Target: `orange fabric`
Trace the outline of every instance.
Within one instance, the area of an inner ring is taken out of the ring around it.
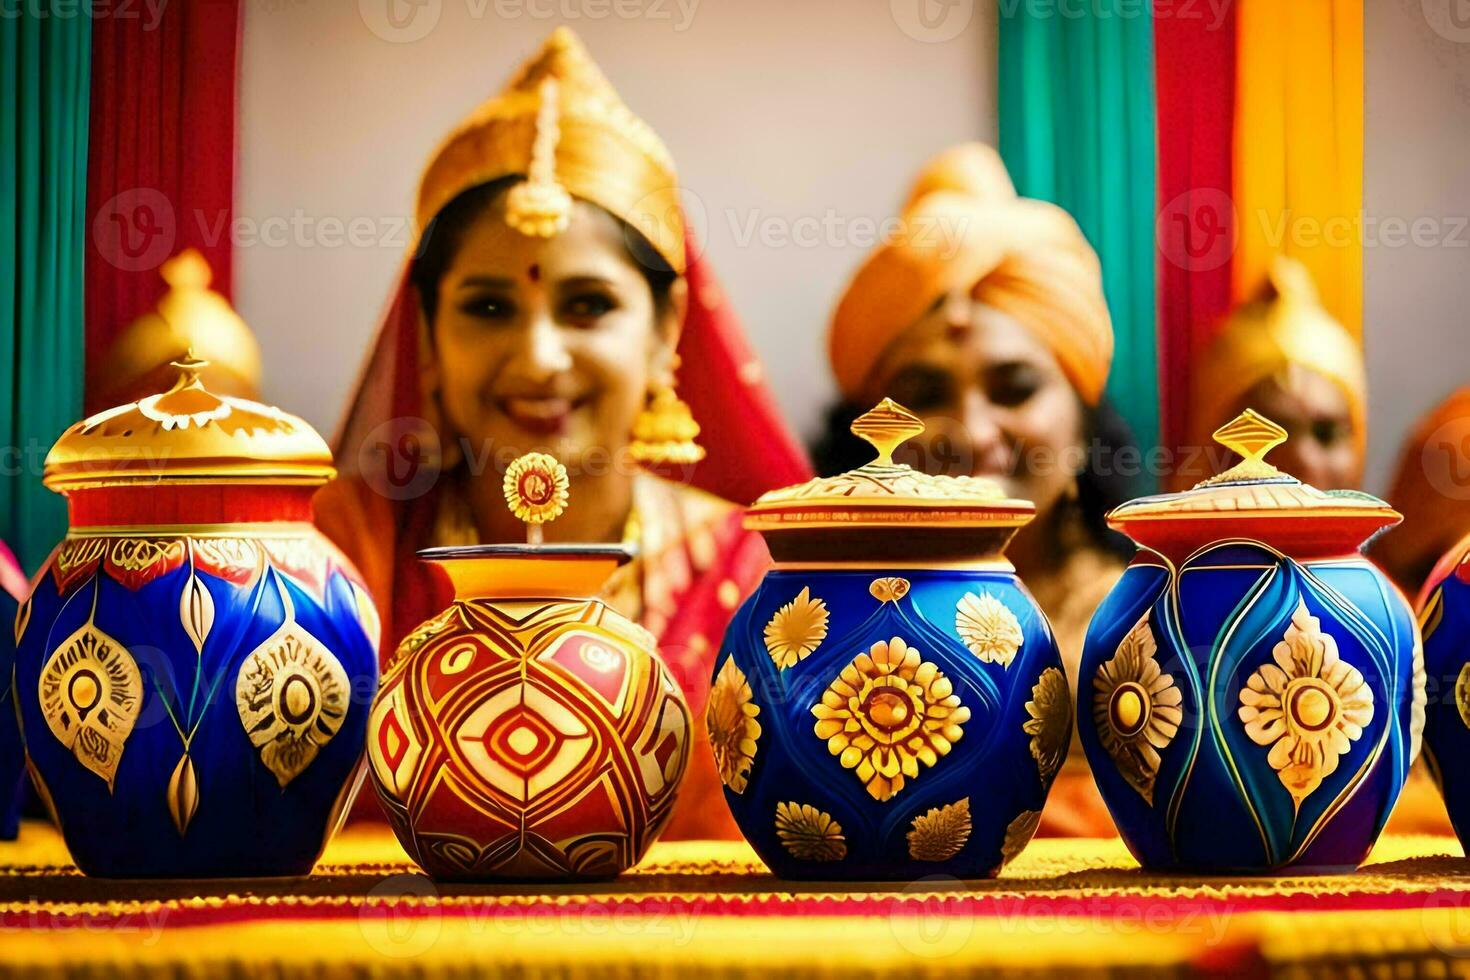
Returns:
[[[1418,420],[1403,444],[1388,499],[1391,505],[1406,517],[1402,524],[1373,543],[1373,555],[1408,595],[1416,595],[1435,562],[1470,531],[1470,450],[1470,386],[1457,390]]]
[[[1302,260],[1317,283],[1325,306],[1356,340],[1362,336],[1362,234],[1364,126],[1364,0],[1240,0],[1237,9],[1237,50],[1234,185],[1239,234],[1233,269],[1235,302],[1247,300],[1265,275],[1272,256],[1286,254]]]
[[[1082,399],[1095,405],[1103,392],[1113,353],[1112,326],[1103,292],[1100,262],[1074,220],[1063,209],[1042,201],[1019,198],[999,156],[987,145],[972,143],[951,148],[931,160],[916,178],[896,234],[867,258],[844,291],[833,314],[829,335],[829,357],[839,388],[850,397],[858,395],[876,363],[892,342],[945,294],[958,289],[970,290],[976,299],[1013,316],[1046,343]]]

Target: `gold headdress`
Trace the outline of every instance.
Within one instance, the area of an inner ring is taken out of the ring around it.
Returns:
[[[1113,335],[1097,257],[1073,218],[1054,204],[1019,197],[997,153],[987,145],[970,143],[951,148],[932,159],[917,176],[903,213],[900,234],[874,251],[855,274],[835,309],[829,334],[829,357],[838,385],[849,398],[859,395],[868,375],[887,347],[940,297],[956,289],[970,290],[976,299],[1015,317],[1048,347],[1084,402],[1096,404],[1103,392],[1113,353]]]
[[[670,267],[682,274],[685,268],[684,225],[672,159],[654,132],[628,110],[571,30],[559,26],[501,94],[487,101],[454,130],[435,154],[422,179],[415,213],[420,234],[449,202],[467,189],[508,176],[524,176],[507,199],[507,223],[524,234],[551,238],[567,226],[572,197],[583,199],[608,211],[644,235]]]
[[[1323,307],[1308,269],[1298,260],[1281,256],[1273,260],[1258,298],[1236,308],[1193,372],[1189,446],[1209,445],[1211,431],[1239,410],[1239,403],[1253,387],[1293,367],[1308,369],[1336,383],[1347,398],[1359,459],[1366,451],[1366,379],[1361,346]]]

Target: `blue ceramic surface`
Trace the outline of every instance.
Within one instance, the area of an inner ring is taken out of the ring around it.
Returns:
[[[10,840],[17,836],[22,792],[22,775],[24,768],[24,749],[15,710],[12,681],[15,650],[12,631],[4,626],[15,622],[17,604],[8,593],[0,588],[0,839]]]
[[[1424,756],[1441,787],[1451,822],[1462,843],[1470,839],[1470,762],[1470,707],[1470,627],[1470,538],[1451,549],[1431,575],[1420,618],[1423,628],[1424,655],[1429,695],[1424,737]]]
[[[23,728],[41,793],[54,810],[73,858],[86,874],[114,877],[297,876],[308,873],[359,783],[367,718],[377,679],[375,620],[365,596],[312,530],[278,547],[251,539],[71,538],[62,544],[23,611],[14,682]]]
[[[717,659],[707,721],[728,803],[744,835],[777,875],[795,879],[917,879],[934,873],[973,879],[993,874],[1029,840],[1071,736],[1070,698],[1050,627],[1033,600],[1003,563],[981,570],[772,571],[734,616]]]
[[[1356,554],[1328,560],[1296,561],[1263,544],[1225,540],[1197,551],[1175,569],[1160,554],[1142,551],[1097,612],[1088,633],[1080,668],[1078,712],[1081,739],[1092,771],[1123,837],[1140,862],[1151,868],[1210,872],[1349,869],[1362,862],[1390,814],[1417,748],[1414,731],[1424,689],[1415,682],[1416,625],[1404,600],[1373,565]]]

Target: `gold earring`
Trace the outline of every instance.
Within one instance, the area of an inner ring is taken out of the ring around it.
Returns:
[[[646,464],[690,464],[703,460],[706,451],[695,442],[701,428],[693,418],[689,407],[677,394],[671,379],[653,384],[646,406],[634,422],[633,437],[629,450],[634,460]],[[679,365],[676,356],[670,370],[670,378]]]

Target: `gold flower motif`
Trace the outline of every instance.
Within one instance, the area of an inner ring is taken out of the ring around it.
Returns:
[[[508,506],[518,519],[529,524],[542,524],[556,519],[565,510],[569,495],[569,482],[565,467],[551,455],[533,452],[522,456],[511,463],[504,476],[503,489]]]
[[[746,787],[748,774],[753,764],[762,727],[756,719],[761,709],[752,700],[752,691],[745,674],[736,666],[733,657],[727,657],[720,669],[710,691],[706,715],[706,722],[717,767],[722,783],[734,793],[742,793]]]
[[[810,710],[817,719],[813,730],[845,768],[854,769],[872,797],[882,803],[902,790],[906,780],[918,777],[921,766],[933,766],[961,738],[963,724],[970,719],[969,709],[962,706],[950,680],[899,637],[876,642],[844,668]]]
[[[804,587],[795,599],[780,608],[765,627],[764,638],[767,651],[779,671],[783,670],[804,659],[817,649],[827,635],[829,614],[823,600],[810,598],[810,589]]]
[[[1023,642],[1023,635],[1017,618],[1002,601],[986,591],[979,595],[966,593],[957,604],[955,629],[971,652],[984,662],[999,663],[1004,667],[1009,666]]]
[[[968,840],[972,829],[969,797],[948,805],[932,808],[922,815],[915,817],[907,837],[910,856],[913,860],[929,862],[941,862],[950,859],[960,851]]]
[[[1017,857],[1033,837],[1039,827],[1041,810],[1028,810],[1021,813],[1008,824],[1002,848],[1000,865],[993,869],[992,874],[997,874],[1007,865]]]
[[[1462,722],[1470,729],[1470,662],[1467,662],[1460,670],[1455,688],[1455,696],[1457,706]]]
[[[1043,785],[1049,785],[1062,765],[1069,746],[1072,716],[1071,697],[1066,678],[1060,669],[1052,667],[1043,671],[1032,690],[1032,699],[1024,705],[1030,717],[1023,725],[1023,731],[1031,736],[1030,750],[1037,763]]]
[[[870,585],[870,594],[881,603],[896,602],[909,593],[911,585],[910,580],[900,577],[885,577],[874,580]]]
[[[1117,765],[1121,775],[1152,805],[1154,785],[1161,759],[1160,752],[1172,742],[1182,721],[1182,696],[1171,675],[1163,673],[1156,660],[1157,647],[1149,627],[1149,617],[1146,613],[1123,640],[1114,656],[1100,667],[1094,678],[1094,718],[1101,743]]]
[[[1256,668],[1239,694],[1238,716],[1252,742],[1270,748],[1267,759],[1298,807],[1337,767],[1340,758],[1362,734],[1374,715],[1373,694],[1359,671],[1340,658],[1335,638],[1321,630],[1320,620],[1309,613],[1304,603],[1300,601],[1284,636],[1272,650],[1273,661]]]
[[[792,802],[776,804],[775,829],[784,847],[792,856],[802,860],[825,862],[840,860],[846,856],[847,848],[841,825],[828,814],[810,805]]]

